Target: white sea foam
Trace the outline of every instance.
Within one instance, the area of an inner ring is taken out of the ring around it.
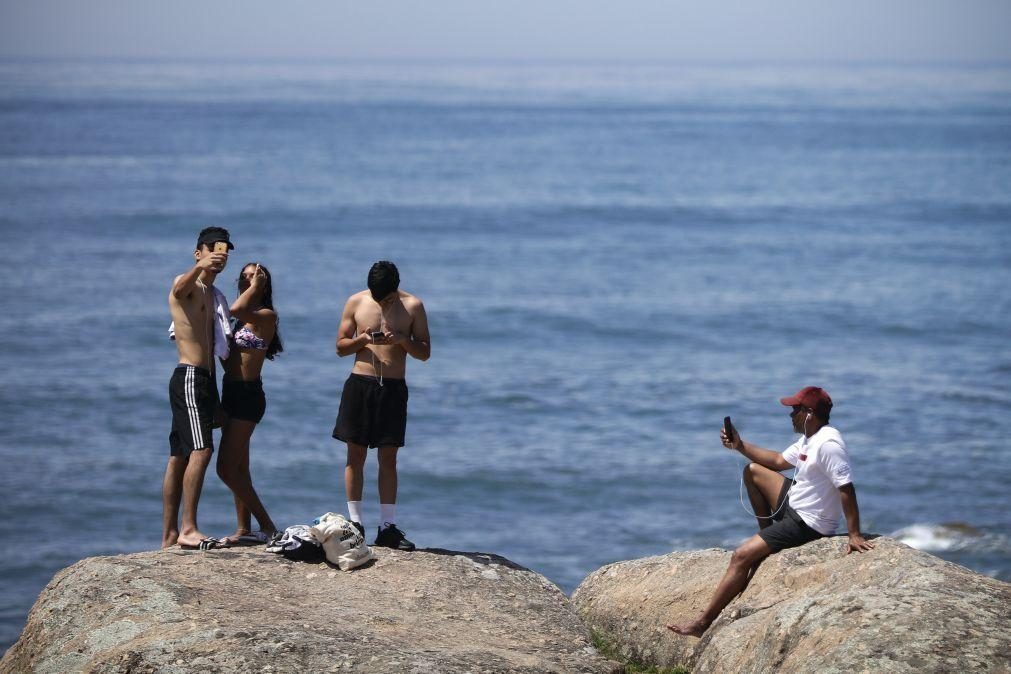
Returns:
[[[890,536],[916,549],[931,552],[958,550],[963,549],[983,539],[983,533],[967,524],[959,523],[948,524],[914,524],[895,531]]]

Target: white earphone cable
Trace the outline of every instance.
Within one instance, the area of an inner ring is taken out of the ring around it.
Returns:
[[[768,516],[762,516],[758,515],[747,507],[744,502],[744,479],[743,472],[740,480],[739,499],[743,510],[750,515],[760,519],[774,519],[788,502],[790,492],[796,483],[796,478],[799,468],[799,461],[794,467],[794,472],[790,479],[791,484],[778,508]],[[801,451],[806,445],[808,440],[807,431],[807,425],[811,415],[809,412],[804,423],[804,432],[801,438]]]
[[[370,348],[370,354],[375,377],[380,387],[384,386],[383,385],[382,362],[380,358],[378,367],[376,362],[375,351]],[[381,317],[380,322],[379,331],[385,334],[385,330],[383,328],[385,321],[385,316],[383,313],[382,303],[379,304]],[[375,345],[375,339],[373,336],[372,339],[373,345]]]

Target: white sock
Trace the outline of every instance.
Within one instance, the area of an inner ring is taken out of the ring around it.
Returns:
[[[354,522],[361,523],[362,521],[362,501],[348,501],[347,504],[350,519]]]
[[[384,504],[380,503],[381,516],[380,521],[381,521],[383,529],[387,528],[387,525],[393,525],[396,521],[396,504]]]

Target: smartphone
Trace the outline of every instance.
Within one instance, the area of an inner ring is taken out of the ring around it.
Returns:
[[[228,242],[222,241],[218,241],[214,243],[213,249],[213,253],[221,253],[228,254]]]
[[[382,339],[385,335],[386,334],[381,331],[371,331],[370,334],[372,340],[375,341],[378,339]]]
[[[729,441],[733,442],[733,428],[730,416],[724,416],[724,431]]]

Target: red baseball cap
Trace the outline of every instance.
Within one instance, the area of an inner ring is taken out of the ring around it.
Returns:
[[[800,405],[814,411],[817,416],[827,420],[833,405],[832,401],[828,393],[819,387],[809,386],[803,388],[793,396],[781,398],[780,401],[783,405],[788,406]]]

